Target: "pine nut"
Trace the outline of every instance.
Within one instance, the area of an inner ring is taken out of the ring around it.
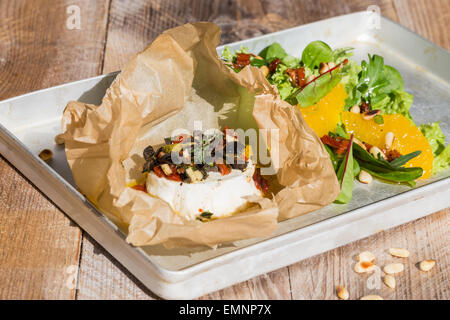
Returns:
[[[355,264],[354,269],[355,272],[358,273],[364,273],[371,272],[375,270],[375,265],[371,262],[363,261]]]
[[[51,160],[53,156],[53,155],[52,151],[48,149],[46,149],[42,150],[39,154],[39,156],[42,160],[47,161]]]
[[[369,120],[373,119],[373,118],[381,113],[381,110],[369,110],[371,111],[367,111],[362,114],[362,118],[365,120]]]
[[[383,270],[386,274],[394,274],[402,272],[404,269],[404,265],[401,263],[393,263],[385,266]]]
[[[320,74],[322,74],[328,71],[329,71],[329,69],[328,64],[321,62],[319,66],[319,70]]]
[[[350,112],[358,114],[360,113],[360,107],[357,105],[355,105],[351,107]]]
[[[343,300],[348,300],[349,296],[349,292],[348,291],[345,287],[341,286],[337,286],[336,289],[336,293],[339,298]]]
[[[420,270],[425,271],[423,272],[427,272],[429,271],[435,266],[436,262],[435,260],[425,260],[421,262],[420,262],[419,266]]]
[[[361,170],[359,174],[358,178],[360,182],[366,184],[370,184],[373,180],[371,174],[363,170]]]
[[[389,253],[393,256],[402,258],[406,258],[409,257],[410,254],[408,250],[400,248],[391,248],[390,250],[389,248]]]
[[[383,298],[381,296],[377,295],[369,295],[365,296],[359,299],[362,300],[383,300]]]
[[[394,289],[396,286],[396,281],[394,277],[394,276],[387,274],[389,275],[385,275],[384,279],[384,283],[390,288]]]
[[[331,69],[335,67],[336,66],[334,62],[330,61],[332,62],[328,62],[328,68]]]
[[[56,144],[61,145],[65,143],[65,141],[63,135],[64,134],[59,134],[55,136],[54,140]]]
[[[372,252],[368,251],[365,251],[361,253],[357,256],[357,261],[360,262],[374,262],[375,260],[375,256]]]
[[[357,144],[362,148],[365,150],[367,150],[366,146],[359,140],[358,139],[354,137],[353,140],[353,142]]]
[[[264,65],[264,67],[263,65],[260,69],[264,75],[266,78],[269,73],[269,69],[268,67]]]
[[[385,136],[385,146],[387,150],[390,150],[392,146],[393,142],[395,138],[394,133],[390,132],[387,132]]]
[[[381,157],[381,158],[386,159],[386,157],[382,150],[381,150],[377,147],[376,146],[372,146],[369,151],[376,159],[378,159],[378,155],[382,156]]]

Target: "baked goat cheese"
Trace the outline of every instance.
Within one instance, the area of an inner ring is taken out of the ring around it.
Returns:
[[[188,220],[198,219],[202,221],[227,216],[245,210],[251,205],[247,197],[257,196],[262,197],[267,191],[267,182],[260,176],[259,171],[249,157],[250,148],[240,143],[235,135],[219,134],[207,135],[181,136],[174,138],[167,138],[165,145],[155,151],[151,145],[144,150],[144,157],[146,161],[143,171],[148,173],[146,180],[146,191],[151,195],[167,202],[175,212]],[[208,158],[205,154],[211,154],[214,156]]]
[[[172,208],[176,212],[189,220],[194,220],[203,213],[211,213],[216,217],[223,217],[244,210],[249,206],[249,202],[243,197],[250,196],[262,196],[262,192],[256,187],[255,182],[252,177],[255,171],[255,166],[249,161],[247,167],[244,171],[234,169],[228,174],[223,176],[218,172],[211,172],[205,180],[191,183],[187,183],[170,180],[163,177],[158,177],[154,172],[150,172],[147,177],[146,186],[147,190],[150,194],[167,202]]]

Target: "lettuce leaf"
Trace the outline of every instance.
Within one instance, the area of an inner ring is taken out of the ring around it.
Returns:
[[[439,155],[445,148],[445,137],[439,125],[439,122],[435,122],[433,123],[420,125],[419,127],[421,131],[428,141],[429,142],[433,152],[433,154],[435,157]]]
[[[327,63],[333,60],[334,57],[333,52],[329,45],[322,41],[313,41],[306,46],[302,53],[302,61],[305,66],[312,69],[319,66],[321,62]]]
[[[289,96],[290,97],[294,94],[297,89],[298,88],[293,87],[288,74],[285,71],[289,68],[283,64],[279,64],[277,67],[276,71],[269,77],[269,82],[277,86],[280,96],[282,100],[289,100]]]
[[[450,143],[438,156],[434,158],[433,164],[433,168],[432,173],[435,174],[443,170],[448,168],[450,165]]]
[[[422,132],[427,139],[430,144],[434,156],[433,167],[432,173],[435,174],[449,167],[450,165],[450,145],[445,146],[445,137],[439,125],[439,122],[435,122],[433,123],[420,125],[419,127]]]

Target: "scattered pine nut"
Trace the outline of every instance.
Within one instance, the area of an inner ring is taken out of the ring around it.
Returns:
[[[364,273],[371,272],[375,270],[375,264],[374,264],[371,262],[365,261],[361,261],[363,262],[359,262],[354,265],[354,271],[357,273]]]
[[[363,170],[361,170],[358,176],[358,180],[362,183],[366,184],[370,184],[373,180],[371,174]]]
[[[47,161],[51,160],[53,156],[53,152],[52,151],[48,149],[46,149],[42,150],[39,154],[39,156],[42,160]]]
[[[63,134],[59,134],[55,136],[54,140],[56,144],[61,145],[65,143],[65,141],[63,137]]]
[[[402,258],[406,258],[409,257],[410,254],[408,250],[400,248],[391,248],[390,250],[389,248],[389,253],[393,256]]]
[[[396,286],[396,281],[394,277],[394,276],[388,274],[386,275],[385,275],[384,279],[384,283],[390,288],[394,289]]]
[[[372,264],[375,260],[375,256],[372,252],[368,251],[363,251],[365,252],[361,252],[357,257],[357,261],[360,262],[372,262]]]
[[[421,262],[420,261],[419,267],[421,271],[427,272],[429,271],[435,266],[436,262],[435,260],[425,260]]]
[[[329,61],[331,62],[327,62],[329,63],[327,64],[329,69],[331,69],[335,67],[336,66],[334,62],[333,61]]]
[[[404,265],[401,263],[392,263],[387,265],[386,265],[383,270],[386,274],[394,274],[402,272],[404,269]]]
[[[393,142],[395,138],[395,137],[394,133],[390,132],[387,132],[385,136],[385,144],[386,150],[390,150],[392,146]]]
[[[343,300],[348,300],[349,296],[349,294],[348,290],[344,287],[339,285],[339,286],[336,287],[336,293],[339,298]]]
[[[383,300],[383,298],[381,296],[377,295],[368,295],[367,296],[363,296],[363,297],[359,299],[361,300]]]

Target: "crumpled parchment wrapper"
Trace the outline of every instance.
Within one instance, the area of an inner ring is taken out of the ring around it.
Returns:
[[[224,64],[217,55],[216,48],[220,41],[220,28],[212,23],[200,22],[185,25],[165,31],[128,63],[109,88],[99,106],[72,101],[68,103],[63,114],[62,125],[67,159],[79,190],[100,210],[124,230],[128,230],[127,241],[136,246],[163,244],[167,247],[210,246],[242,239],[267,236],[275,230],[279,221],[309,212],[332,202],[339,193],[339,185],[327,152],[318,138],[305,122],[299,110],[280,99],[276,87],[270,85],[258,68],[247,66],[237,74]],[[205,120],[208,125],[237,127],[243,114],[261,129],[279,129],[277,146],[266,138],[266,145],[274,154],[274,148],[278,148],[278,157],[274,159],[276,170],[275,181],[280,187],[273,199],[255,198],[250,200],[256,204],[247,211],[205,223],[198,221],[188,221],[173,212],[168,204],[143,192],[128,187],[127,183],[139,177],[143,163],[142,152],[146,145],[160,143],[176,126],[192,130],[193,120]],[[253,119],[250,111],[243,110],[242,91],[249,92],[253,106]],[[207,102],[215,108],[196,110],[199,99]]]

